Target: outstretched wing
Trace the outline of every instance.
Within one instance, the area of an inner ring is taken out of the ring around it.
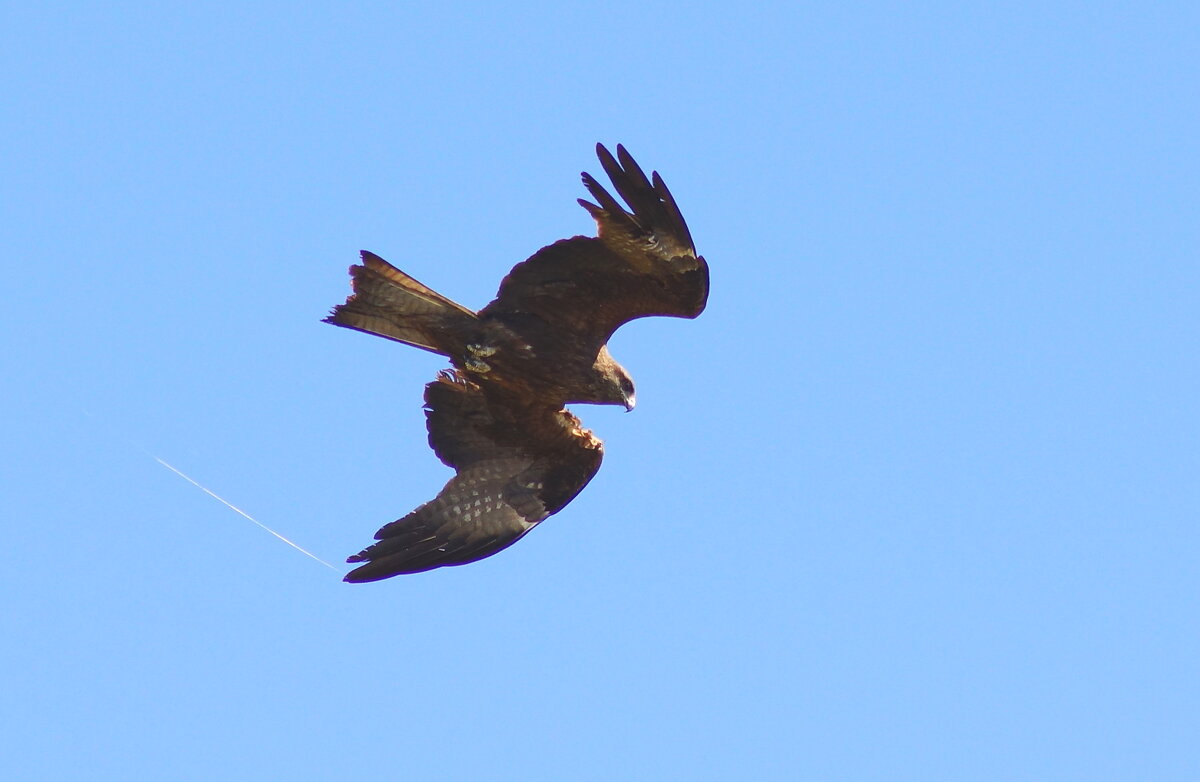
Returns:
[[[443,373],[425,388],[429,442],[441,460],[458,472],[435,498],[402,518],[378,530],[375,543],[347,560],[352,563],[366,563],[347,574],[346,581],[362,582],[477,561],[506,548],[547,517],[561,509],[582,490],[599,468],[603,452],[599,441],[579,426],[578,418],[563,410],[509,404],[515,400],[488,398],[479,387],[453,373]]]
[[[656,171],[649,180],[623,146],[618,145],[616,159],[599,143],[596,151],[617,192],[629,206],[629,212],[590,175],[583,173],[583,182],[598,204],[579,199],[598,224],[599,237],[576,237],[552,243],[512,269],[501,283],[496,299],[480,312],[480,316],[534,314],[554,327],[565,329],[587,346],[604,344],[619,325],[633,319],[649,316],[697,317],[705,308],[709,286],[707,263],[696,252],[687,225],[673,197]]]

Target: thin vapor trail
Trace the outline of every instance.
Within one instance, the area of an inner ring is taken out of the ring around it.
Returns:
[[[293,548],[319,563],[333,570],[338,571],[336,567],[308,551],[256,519],[169,463],[127,437],[123,436],[129,444],[142,452],[164,467],[190,483],[235,512]],[[94,420],[100,422],[89,410],[82,409],[83,413]]]
[[[155,461],[198,488],[224,505],[290,546],[316,561],[334,570],[338,570],[334,566],[318,557],[259,521],[243,510],[234,505],[183,472],[159,457],[150,454]]]

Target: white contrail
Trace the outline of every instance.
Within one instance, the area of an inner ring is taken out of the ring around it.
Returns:
[[[334,566],[318,557],[251,516],[251,515],[229,502],[164,460],[156,456],[149,454],[155,461],[203,491],[210,496],[285,543],[318,562],[333,570],[338,570]]]
[[[110,426],[119,436],[132,446],[157,462],[161,465],[198,488],[227,507],[290,546],[294,548],[312,559],[333,570],[338,571],[336,567],[318,557],[259,521],[243,510],[237,507],[169,463],[155,455],[146,448],[134,441],[127,435]],[[83,413],[98,423],[103,423],[87,409],[80,408]]]

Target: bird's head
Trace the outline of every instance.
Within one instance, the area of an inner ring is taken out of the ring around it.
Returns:
[[[611,355],[605,345],[599,352],[594,366],[597,383],[596,398],[588,401],[603,404],[619,404],[625,407],[626,411],[632,411],[636,404],[636,394],[633,381],[629,374]]]

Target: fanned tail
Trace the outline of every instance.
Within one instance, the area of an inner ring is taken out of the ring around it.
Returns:
[[[462,335],[472,327],[477,319],[475,313],[434,291],[369,251],[361,251],[362,265],[350,266],[353,293],[344,304],[335,306],[324,322],[380,336],[444,355],[461,352]]]

